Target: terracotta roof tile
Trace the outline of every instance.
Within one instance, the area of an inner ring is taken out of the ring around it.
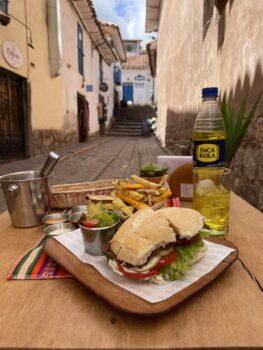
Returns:
[[[137,55],[133,55],[127,56],[127,61],[123,63],[122,64],[122,69],[142,69],[149,68],[149,64],[148,55],[146,54],[139,54]]]

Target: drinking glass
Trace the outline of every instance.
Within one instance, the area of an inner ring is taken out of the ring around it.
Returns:
[[[230,193],[231,187],[231,170],[226,168],[215,169],[217,168],[209,169],[198,168],[200,169],[194,169],[193,173],[194,177],[194,188],[193,209],[197,210],[204,217],[205,229],[209,235],[226,237],[228,232],[229,214]]]

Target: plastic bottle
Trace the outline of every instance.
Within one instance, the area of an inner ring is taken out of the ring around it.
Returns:
[[[201,109],[197,115],[194,126],[192,135],[193,147],[193,168],[223,168],[225,165],[225,141],[226,135],[224,121],[217,102],[218,92],[218,88],[214,87],[210,87],[202,89],[202,98],[203,100]]]
[[[225,232],[228,223],[229,203],[229,199],[230,193],[224,188],[222,180],[225,175],[225,143],[226,135],[224,121],[217,102],[218,90],[216,87],[202,89],[202,96],[203,100],[201,109],[196,118],[192,135],[193,147],[193,161],[194,183],[194,189],[193,208],[200,212],[204,216],[206,226],[212,233],[219,235]]]

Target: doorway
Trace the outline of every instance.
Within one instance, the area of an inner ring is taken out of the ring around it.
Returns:
[[[79,142],[83,142],[87,141],[88,137],[89,125],[89,104],[85,97],[85,96],[78,94],[77,97],[78,120]]]
[[[26,79],[6,70],[0,68],[0,162],[3,162],[25,158],[27,154],[26,145],[26,139],[25,135],[28,126],[26,108],[27,104],[27,83]]]
[[[134,99],[133,94],[133,83],[123,83],[123,98],[126,102],[131,101],[133,102]]]

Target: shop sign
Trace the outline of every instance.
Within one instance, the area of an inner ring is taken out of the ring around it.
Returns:
[[[7,40],[2,43],[2,53],[6,61],[11,67],[16,68],[21,68],[23,64],[23,59],[22,54],[19,48],[15,42],[13,41]]]
[[[136,75],[134,79],[137,81],[145,81],[145,77],[143,75],[139,74],[137,76]]]
[[[86,91],[89,92],[93,92],[93,85],[86,85]]]
[[[108,84],[104,82],[102,82],[101,84],[100,82],[99,89],[101,92],[107,92],[108,90]]]

